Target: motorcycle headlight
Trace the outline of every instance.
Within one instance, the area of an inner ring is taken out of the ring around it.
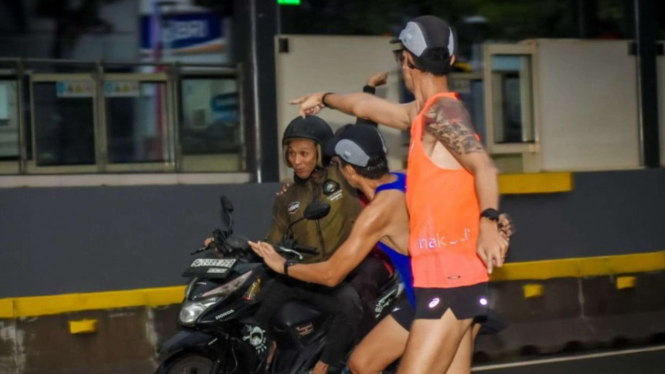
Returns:
[[[251,277],[252,271],[249,271],[244,274],[223,285],[206,292],[196,298],[200,300],[190,301],[185,301],[182,306],[179,315],[179,320],[182,324],[191,325],[210,307],[216,303],[221,298],[225,298],[238,289]]]
[[[189,325],[193,324],[208,308],[217,302],[217,298],[210,299],[199,302],[186,301],[182,306],[179,315],[179,319],[182,324]]]

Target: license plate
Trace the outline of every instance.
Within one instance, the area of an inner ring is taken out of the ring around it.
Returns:
[[[237,260],[235,259],[197,259],[192,262],[193,263],[189,266],[193,268],[200,267],[208,267],[225,268],[229,269],[233,267],[233,266]]]
[[[237,259],[208,259],[202,258],[194,260],[186,270],[183,275],[188,277],[195,276],[213,278],[223,278],[227,276],[237,261]]]

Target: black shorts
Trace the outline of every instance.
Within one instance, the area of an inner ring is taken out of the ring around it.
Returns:
[[[409,332],[415,316],[415,311],[410,303],[407,298],[403,297],[395,306],[392,310],[390,314],[398,323],[402,327]]]
[[[390,314],[402,328],[409,331],[415,318],[415,312],[407,298],[402,298],[393,309]],[[479,317],[475,320],[481,325],[479,335],[485,335],[494,334],[500,332],[506,328],[506,324],[497,313],[490,309],[489,309],[486,317]]]
[[[440,319],[448,309],[451,309],[454,315],[458,320],[473,319],[481,319],[486,318],[488,311],[488,283],[484,282],[475,285],[452,288],[415,288],[416,304],[415,319]]]

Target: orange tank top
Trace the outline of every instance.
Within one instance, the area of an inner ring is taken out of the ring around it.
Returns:
[[[477,239],[479,231],[480,210],[473,175],[465,169],[444,169],[434,164],[425,152],[422,143],[425,122],[424,117],[429,107],[442,97],[456,98],[453,93],[441,93],[430,98],[412,123],[410,148],[408,159],[406,200],[410,218],[410,229],[409,250],[412,260],[414,287],[427,288],[452,288],[472,285],[489,281],[485,265],[476,253]]]

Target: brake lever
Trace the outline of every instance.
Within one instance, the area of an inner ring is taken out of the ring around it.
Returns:
[[[298,252],[291,249],[280,246],[279,248],[280,252],[282,252],[296,255],[300,261],[303,260],[304,257]]]

